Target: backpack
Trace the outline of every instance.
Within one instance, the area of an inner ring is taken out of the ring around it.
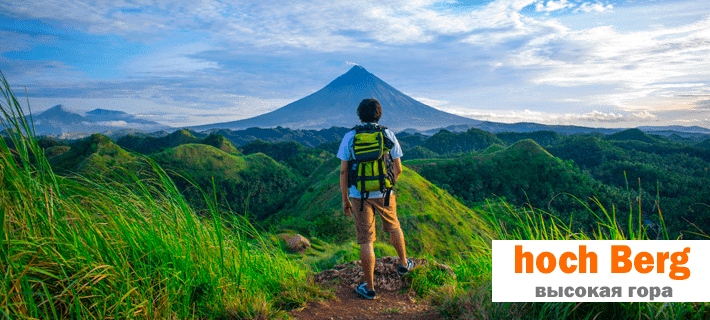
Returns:
[[[385,196],[385,206],[389,206],[390,195],[395,182],[394,167],[389,151],[394,147],[394,142],[387,137],[385,133],[386,127],[375,124],[367,124],[354,127],[355,133],[353,140],[354,160],[349,161],[349,186],[355,186],[360,193],[362,202],[369,198],[369,192],[376,191],[382,192]],[[361,212],[363,205],[360,205]]]

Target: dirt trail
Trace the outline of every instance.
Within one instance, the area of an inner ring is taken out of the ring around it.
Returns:
[[[295,318],[307,320],[314,319],[439,319],[437,312],[425,301],[419,299],[411,292],[401,289],[409,287],[408,281],[396,272],[398,258],[387,257],[376,260],[375,271],[375,283],[377,298],[373,300],[367,300],[360,297],[353,289],[361,282],[363,273],[359,261],[354,261],[347,264],[339,265],[330,270],[323,271],[315,276],[315,282],[334,289],[336,299],[309,303],[305,308],[297,309],[289,314]],[[417,265],[429,264],[426,260],[415,259]]]

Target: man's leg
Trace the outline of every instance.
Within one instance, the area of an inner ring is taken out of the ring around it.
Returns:
[[[366,243],[360,245],[360,255],[361,263],[367,284],[366,289],[371,291],[374,290],[374,276],[375,256],[374,252],[373,243]]]
[[[367,283],[366,290],[374,290],[374,273],[375,257],[373,245],[376,238],[375,235],[375,223],[374,212],[372,206],[367,199],[363,202],[358,198],[350,198],[353,206],[353,213],[356,224],[356,235],[357,243],[360,244],[360,253],[361,265],[363,269],[364,276]],[[364,207],[360,211],[360,206]]]
[[[398,253],[400,264],[406,267],[407,266],[406,257],[406,251],[404,239],[403,234],[400,228],[390,230],[390,240],[397,253]]]
[[[383,229],[390,234],[390,241],[397,252],[400,260],[400,264],[406,267],[407,265],[405,243],[402,231],[396,213],[396,198],[394,194],[391,194],[389,206],[384,206],[384,199],[378,199],[378,211],[383,222]]]

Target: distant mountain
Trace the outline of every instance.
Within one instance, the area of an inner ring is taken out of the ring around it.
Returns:
[[[690,127],[675,125],[670,126],[641,126],[637,128],[645,132],[666,131],[688,133],[710,134],[710,129],[705,128],[697,126],[690,126]]]
[[[625,129],[605,128],[597,128],[568,125],[549,125],[523,122],[510,124],[506,123],[501,123],[486,121],[482,121],[481,123],[474,125],[458,125],[445,127],[446,131],[457,132],[464,132],[471,128],[479,129],[493,133],[506,132],[526,132],[547,131],[551,131],[562,134],[574,134],[593,133],[612,134]],[[440,131],[437,129],[431,129],[422,132],[423,134],[432,135]]]
[[[360,123],[355,111],[360,101],[366,98],[376,98],[382,106],[384,112],[379,123],[397,131],[409,128],[413,128],[422,130],[462,124],[478,125],[481,121],[463,117],[438,110],[413,99],[394,88],[360,66],[355,66],[320,90],[306,97],[271,112],[248,119],[192,127],[192,129],[200,131],[218,128],[237,130],[254,127],[267,128],[280,126],[295,129],[314,129],[329,128],[334,126],[347,127],[352,127]]]
[[[161,130],[169,129],[169,127],[153,121],[146,120],[130,114],[120,111],[101,109],[97,109],[84,113],[71,109],[61,104],[55,106],[40,113],[32,116],[34,122],[35,130],[38,135],[45,135],[66,138],[79,138],[95,133],[112,132],[126,130],[138,130],[147,132]]]

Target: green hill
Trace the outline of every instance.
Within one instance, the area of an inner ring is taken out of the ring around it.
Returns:
[[[422,145],[429,137],[424,135],[420,133],[411,134],[406,132],[401,132],[396,134],[397,139],[402,149],[409,149],[418,146]]]
[[[49,159],[59,155],[68,151],[71,149],[69,146],[55,145],[57,146],[52,146],[44,149],[45,153],[45,157]]]
[[[563,136],[553,131],[536,131],[534,132],[506,132],[496,133],[495,136],[504,141],[508,144],[512,144],[518,141],[528,139],[532,139],[537,143],[542,146],[547,146],[555,144],[562,140]]]
[[[202,195],[181,176],[194,180],[210,197],[213,191],[212,184],[213,178],[220,204],[228,207],[234,212],[241,214],[247,212],[250,216],[259,220],[277,211],[283,203],[284,198],[303,180],[287,168],[265,155],[260,153],[244,156],[234,156],[214,147],[201,144],[186,144],[165,151],[152,156],[160,165],[171,171],[171,175],[180,189],[194,203],[204,203]]]
[[[203,139],[200,143],[212,146],[225,152],[226,153],[234,155],[239,155],[240,153],[234,145],[227,139],[223,136],[218,134],[213,133]]]
[[[696,148],[700,148],[710,150],[710,139],[708,139],[695,145]]]
[[[403,153],[403,159],[407,159],[411,160],[416,159],[428,159],[435,158],[439,156],[438,154],[422,146],[417,146],[412,148],[404,150]]]
[[[463,205],[447,192],[429,182],[414,171],[405,168],[397,183],[395,191],[398,217],[405,235],[408,250],[414,254],[427,255],[451,260],[461,252],[470,250],[471,239],[489,233],[489,226],[480,218],[482,214]],[[343,214],[339,184],[339,169],[335,169],[326,174],[310,187],[306,191],[300,198],[293,200],[279,216],[283,219],[279,226],[286,229],[294,229],[309,235],[330,239],[337,242],[354,240],[355,232],[354,222]],[[378,222],[377,239],[384,241],[389,241]]]
[[[515,205],[530,206],[547,210],[566,221],[576,212],[587,212],[582,216],[575,217],[575,227],[586,226],[589,214],[584,206],[573,199],[563,195],[571,194],[583,200],[595,196],[603,200],[604,204],[613,203],[620,198],[612,195],[609,188],[583,173],[571,164],[553,156],[531,139],[520,141],[509,147],[498,151],[461,157],[446,161],[437,161],[429,163],[422,161],[412,167],[428,180],[458,197],[471,208],[477,204],[500,197]]]
[[[609,161],[619,160],[626,157],[626,152],[612,145],[611,143],[592,136],[583,136],[570,139],[570,140],[564,143],[548,147],[547,150],[555,156],[567,160],[573,160],[573,162],[583,168],[588,168],[598,166]]]
[[[120,147],[112,142],[109,138],[100,134],[94,134],[87,138],[78,141],[71,145],[70,150],[52,150],[49,148],[47,152],[62,151],[50,159],[50,163],[57,172],[65,174],[70,173],[77,173],[91,178],[102,177],[113,179],[122,179],[126,170],[135,173],[146,168],[145,163],[136,156],[124,150]]]
[[[142,136],[130,134],[119,138],[116,143],[123,148],[135,151],[144,154],[150,154],[160,152],[166,149],[176,147],[180,145],[191,143],[200,143],[201,139],[196,137],[191,130],[181,129],[163,137],[158,137]]]
[[[662,139],[649,135],[645,133],[638,129],[630,129],[615,133],[604,137],[604,140],[609,140],[609,141],[613,140],[620,141],[639,141],[649,143],[658,143],[663,141]]]
[[[439,154],[467,153],[472,151],[484,149],[493,144],[505,144],[504,142],[491,133],[479,129],[471,128],[465,132],[459,133],[454,133],[443,129],[426,140],[422,145],[428,149]]]
[[[293,169],[297,173],[304,177],[309,177],[313,172],[317,168],[333,155],[321,149],[314,149],[306,147],[300,143],[294,141],[273,143],[260,140],[255,140],[245,145],[240,148],[243,154],[248,155],[248,154],[261,153],[265,154],[277,161]]]

